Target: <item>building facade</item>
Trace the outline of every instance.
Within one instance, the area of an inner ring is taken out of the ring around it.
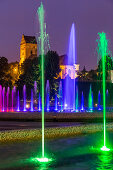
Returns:
[[[25,60],[26,59],[30,57],[32,55],[33,56],[37,56],[37,42],[35,36],[25,36],[23,33],[21,42],[20,47],[20,64],[22,64]]]
[[[36,57],[37,55],[37,42],[35,36],[25,36],[23,33],[21,42],[20,47],[20,66],[25,60],[26,59],[27,59],[31,57]],[[59,57],[59,63],[61,71],[62,72],[60,72],[58,77],[62,78],[60,79],[65,79],[67,75],[68,76],[72,79],[74,79],[79,75],[77,74],[79,70],[79,64],[69,65],[66,64],[66,60],[67,56],[65,55],[63,55]]]

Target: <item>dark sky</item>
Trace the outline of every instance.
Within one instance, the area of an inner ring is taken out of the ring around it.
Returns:
[[[42,0],[45,10],[45,17],[47,25],[47,31],[49,34],[50,40],[51,50],[56,50],[59,55],[65,54],[67,52],[69,35],[71,26],[74,21],[76,29],[77,53],[77,61],[80,65],[81,70],[84,65],[85,65],[87,69],[95,68],[97,65],[97,57],[95,52],[96,50],[96,43],[97,33],[103,31],[107,33],[107,36],[110,40],[109,45],[110,43],[110,49],[113,53],[113,0]],[[36,13],[37,9],[40,4],[41,0],[0,0],[0,56],[4,56],[8,58],[9,62],[14,61],[19,61],[19,47],[21,40],[22,34],[29,35],[35,35],[38,29],[38,18],[36,17]]]

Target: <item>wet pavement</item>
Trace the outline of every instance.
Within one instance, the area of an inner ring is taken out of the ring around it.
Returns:
[[[0,131],[9,130],[13,130],[28,129],[36,129],[41,128],[41,122],[29,122],[13,121],[0,121]],[[84,123],[70,122],[45,122],[45,126],[46,128],[53,127],[61,127],[74,126],[78,126]]]

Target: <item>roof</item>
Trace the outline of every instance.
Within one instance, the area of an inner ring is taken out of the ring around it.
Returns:
[[[25,36],[24,34],[24,38],[27,44],[28,43],[37,44],[37,42],[35,36]]]

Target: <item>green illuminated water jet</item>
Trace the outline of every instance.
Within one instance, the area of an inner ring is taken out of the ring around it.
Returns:
[[[102,33],[98,33],[98,37],[99,36],[97,41],[98,43],[98,49],[97,47],[98,56],[101,57],[102,62],[102,66],[103,80],[103,117],[104,133],[104,144],[102,148],[100,149],[103,151],[109,151],[110,149],[106,147],[106,67],[105,69],[106,61],[106,56],[107,56],[109,52],[108,47],[108,41],[106,37],[106,35],[103,31]]]
[[[91,84],[90,86],[89,94],[88,101],[88,107],[90,112],[94,111],[93,110],[93,102],[92,91]]]
[[[48,162],[51,160],[45,157],[44,146],[44,55],[46,51],[45,42],[47,43],[49,41],[45,41],[48,39],[48,35],[46,33],[46,24],[44,22],[44,10],[42,2],[40,6],[37,11],[39,20],[40,28],[40,35],[38,39],[40,46],[40,51],[39,49],[41,56],[41,86],[42,90],[41,88],[42,98],[42,157],[40,158],[36,158],[34,159],[42,163],[43,162]]]

